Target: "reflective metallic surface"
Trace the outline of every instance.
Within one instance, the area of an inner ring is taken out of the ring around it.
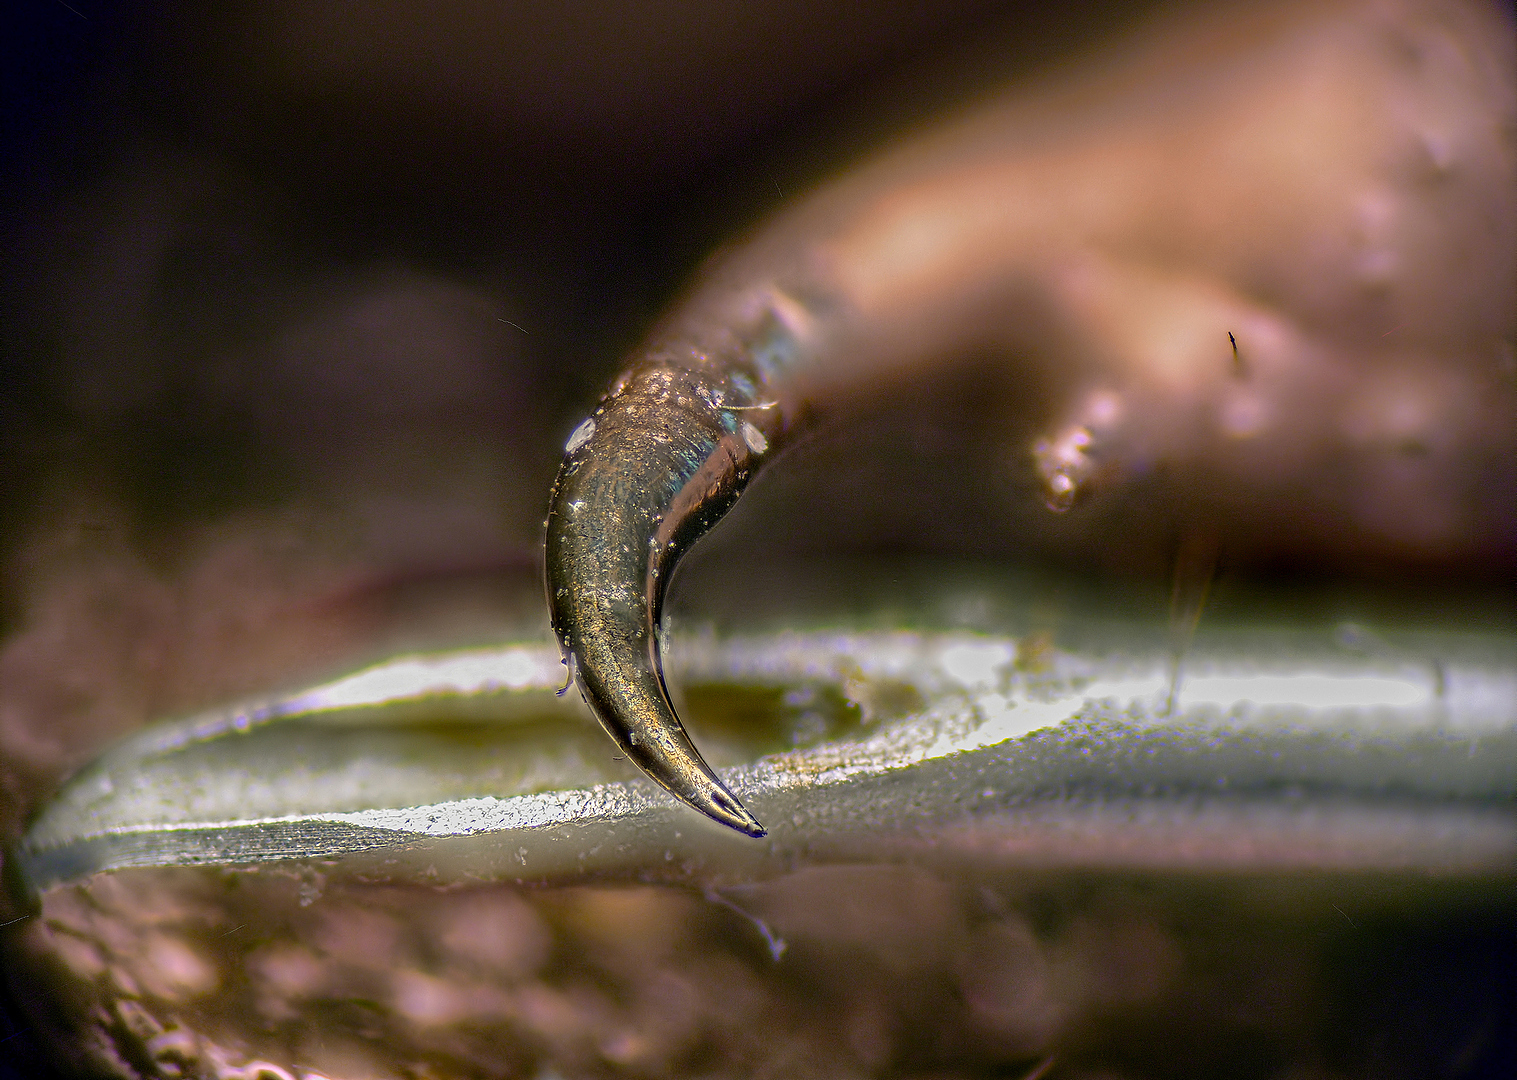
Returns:
[[[976,347],[1005,358],[1020,393],[1013,407],[1037,432],[1024,448],[1044,491],[1025,516],[1103,502],[1111,550],[1124,549],[1122,488],[1135,489],[1172,531],[1211,534],[1237,564],[1286,556],[1432,563],[1511,552],[1517,531],[1510,353],[1517,292],[1517,155],[1509,136],[1517,102],[1508,31],[1480,9],[1440,5],[1282,6],[1155,35],[1104,74],[1032,90],[951,123],[820,190],[719,262],[570,442],[547,525],[549,599],[565,655],[596,714],[636,763],[691,805],[753,836],[761,831],[703,767],[667,701],[655,631],[676,545],[688,546],[729,509],[787,421]],[[1301,287],[1300,268],[1323,259],[1344,264],[1334,292]],[[1412,285],[1413,266],[1447,270]]]
[[[1434,987],[1447,959],[1398,968],[1410,933],[1449,949],[1505,913],[1517,860],[1517,682],[1511,633],[1324,624],[1261,629],[1246,603],[1200,627],[1171,710],[1172,660],[1164,621],[1036,615],[1024,580],[959,573],[958,593],[988,600],[1015,634],[827,628],[754,635],[674,634],[669,675],[723,782],[770,826],[759,843],[697,818],[608,750],[591,717],[555,692],[561,670],[553,643],[401,657],[298,694],[143,730],[76,776],[44,810],[8,863],[21,921],[6,931],[9,960],[29,975],[35,1017],[74,1064],[110,1077],[329,1077],[612,1072],[683,1076],[697,1059],[717,1074],[750,1074],[780,1064],[798,1076],[922,1068],[961,1076],[1048,1066],[1085,1076],[1116,1065],[1136,1076],[1190,1059],[1255,1073],[1255,1062],[1341,1062],[1351,1076],[1380,1020],[1354,1017],[1348,1001],[1384,996],[1361,980]],[[1447,1006],[1433,1048],[1397,1034],[1393,1060],[1500,1046],[1496,1014]],[[923,567],[920,587],[940,590],[944,568]],[[1495,999],[1466,964],[1466,988]],[[1330,1038],[1310,1033],[1345,1007]],[[1126,1041],[1104,1042],[1110,1024],[1126,1025]]]
[[[683,641],[679,683],[717,707],[756,692],[769,704],[726,740],[723,783],[775,822],[768,844],[754,851],[686,821],[654,790],[597,750],[583,721],[554,695],[552,651],[536,646],[396,661],[259,712],[279,717],[250,725],[249,710],[144,731],[77,776],[34,823],[17,854],[34,889],[130,866],[232,864],[374,853],[384,877],[404,880],[443,863],[471,878],[553,879],[657,865],[661,851],[682,851],[676,878],[767,874],[825,852],[888,852],[908,833],[935,832],[939,848],[991,842],[1029,864],[1409,868],[1505,872],[1517,853],[1509,804],[1517,779],[1517,681],[1507,637],[1425,636],[1397,656],[1370,657],[1309,631],[1215,636],[1191,653],[1172,714],[1163,637],[1134,625],[1104,632],[1106,652],[1076,654],[990,635],[826,632],[728,641]],[[783,708],[781,698],[814,701],[821,712]]]
[[[690,806],[752,837],[764,836],[764,830],[705,764],[675,717],[662,676],[660,626],[663,596],[679,554],[733,503],[770,444],[755,419],[777,435],[778,409],[759,408],[754,377],[742,373],[748,358],[700,357],[686,370],[670,365],[638,371],[569,440],[570,455],[554,488],[547,525],[547,589],[552,622],[570,672],[586,700],[629,759]],[[720,375],[702,371],[701,363],[720,369]]]

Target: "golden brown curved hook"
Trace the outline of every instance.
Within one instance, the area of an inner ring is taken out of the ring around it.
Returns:
[[[586,701],[633,762],[689,805],[752,836],[763,830],[704,763],[672,710],[661,672],[659,628],[664,591],[678,556],[729,508],[805,407],[970,347],[1005,357],[1025,375],[1022,407],[1041,433],[1005,460],[1040,476],[1047,507],[1071,510],[1088,491],[1131,475],[1164,476],[1174,516],[1216,521],[1229,551],[1446,560],[1512,549],[1513,383],[1500,369],[1517,329],[1517,212],[1509,123],[1517,108],[1509,26],[1493,9],[1451,0],[1281,2],[1184,24],[1123,60],[1005,100],[860,169],[810,197],[719,267],[570,440],[547,520],[547,580],[553,627]]]
[[[665,588],[679,556],[729,509],[758,466],[771,455],[784,422],[780,409],[757,400],[763,383],[763,350],[787,346],[784,329],[771,319],[731,343],[728,356],[688,350],[636,368],[572,435],[548,512],[546,557],[548,599],[554,630],[586,702],[631,761],[681,800],[715,820],[756,838],[766,831],[712,771],[690,741],[671,704],[664,682],[660,652],[660,621]]]

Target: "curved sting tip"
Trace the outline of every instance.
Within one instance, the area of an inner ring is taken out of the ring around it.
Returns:
[[[553,628],[583,697],[629,760],[673,795],[714,820],[755,838],[766,832],[705,763],[674,712],[664,684],[657,631],[665,586],[680,553],[730,508],[758,460],[751,443],[730,431],[731,412],[711,404],[721,398],[701,373],[651,367],[638,372],[573,434],[552,496],[546,530],[546,583]]]

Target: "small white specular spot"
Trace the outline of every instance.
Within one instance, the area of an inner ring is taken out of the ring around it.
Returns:
[[[998,683],[1001,670],[1014,659],[1014,651],[1006,642],[967,642],[946,647],[939,653],[938,660],[944,672],[963,686],[977,688],[993,686]]]
[[[565,446],[565,453],[573,453],[585,444],[592,436],[597,428],[593,418],[586,418],[581,424],[574,429]]]
[[[742,433],[745,441],[750,450],[756,454],[763,454],[768,448],[768,443],[763,433],[750,423],[745,421],[742,426]]]

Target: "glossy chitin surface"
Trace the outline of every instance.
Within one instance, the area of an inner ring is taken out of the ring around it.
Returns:
[[[632,761],[690,805],[754,837],[765,832],[718,780],[689,741],[673,711],[663,683],[659,627],[663,595],[679,554],[727,511],[783,431],[786,413],[777,401],[766,399],[777,370],[796,349],[795,338],[770,310],[764,310],[751,328],[739,323],[717,349],[674,354],[630,372],[612,394],[570,437],[567,459],[554,490],[548,519],[547,584],[553,627],[587,702]]]
[[[1281,557],[1379,565],[1510,558],[1514,543],[1513,394],[1517,161],[1510,133],[1516,105],[1510,27],[1478,4],[1354,4],[1262,6],[1152,38],[1096,75],[1061,80],[973,113],[817,192],[711,270],[569,442],[547,525],[548,590],[555,630],[588,703],[635,763],[691,805],[752,836],[762,832],[706,769],[675,718],[659,670],[658,623],[663,592],[677,557],[724,513],[799,416],[826,413],[829,403],[976,349],[1005,357],[1026,387],[1016,406],[1039,432],[1010,457],[1036,474],[1041,496],[1027,500],[1028,516],[1101,503],[1137,483],[1162,507],[1136,532],[1204,533],[1237,563]]]

